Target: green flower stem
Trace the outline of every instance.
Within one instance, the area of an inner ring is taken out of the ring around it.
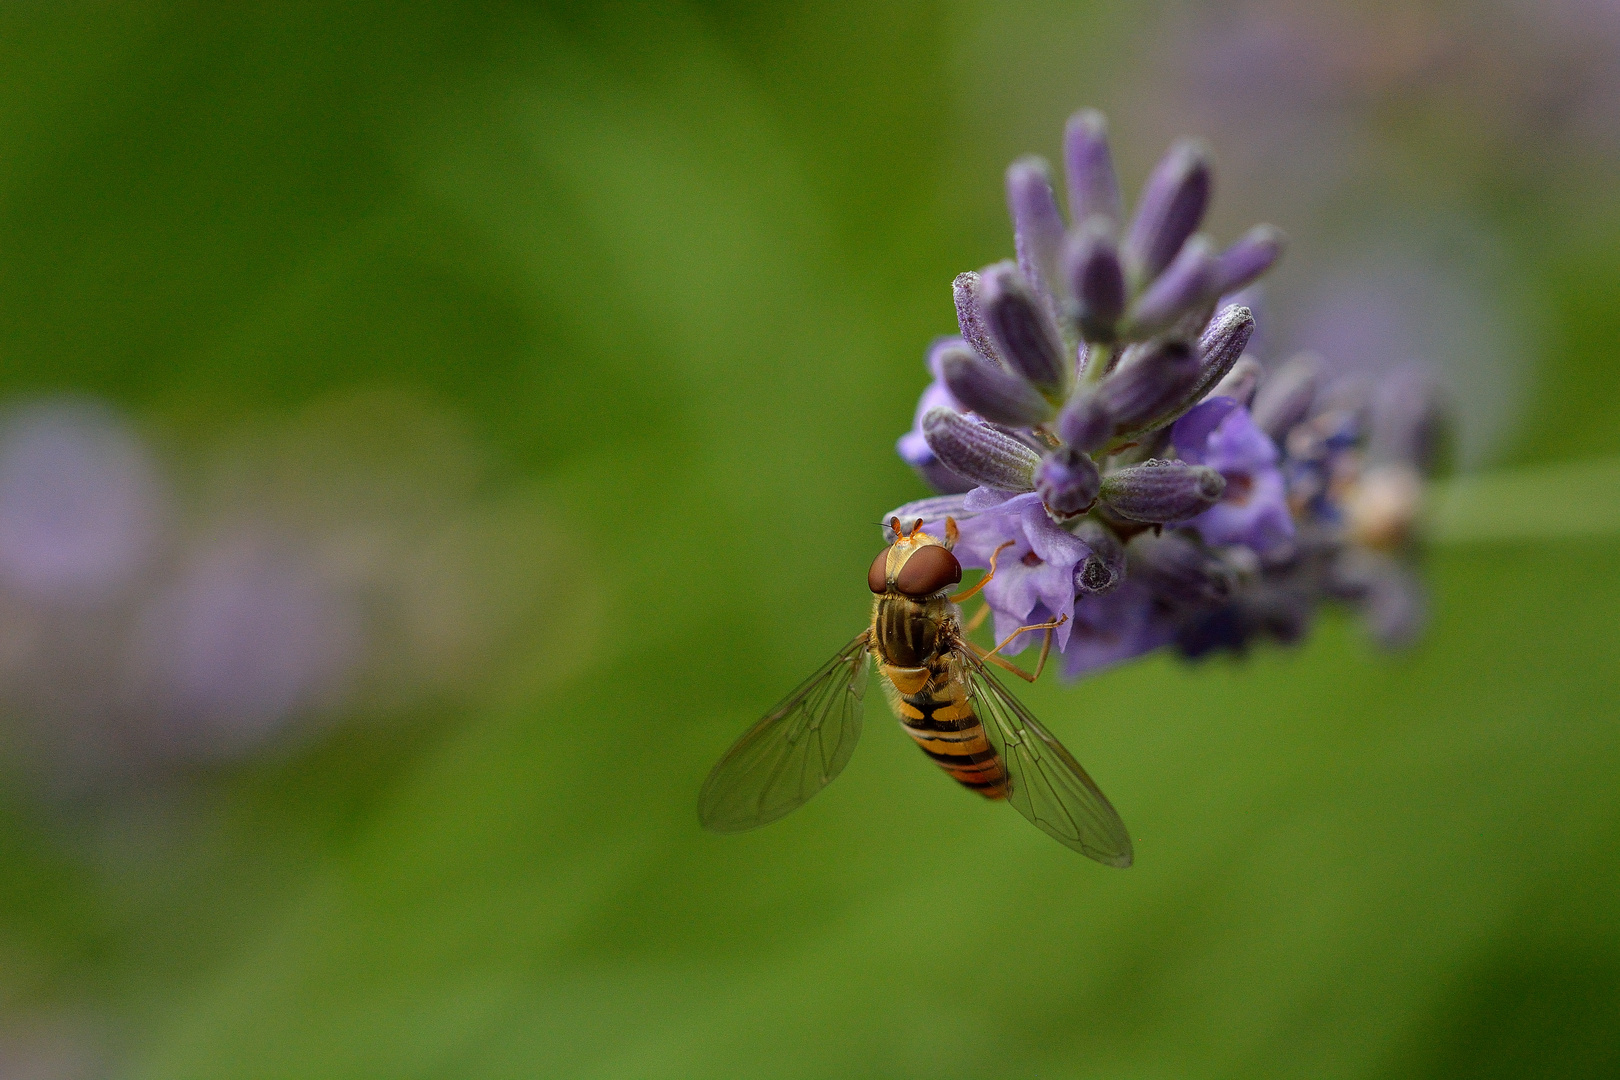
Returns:
[[[1620,457],[1582,460],[1456,477],[1433,485],[1426,534],[1434,542],[1461,543],[1620,536]]]

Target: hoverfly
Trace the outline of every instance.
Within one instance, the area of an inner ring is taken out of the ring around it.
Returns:
[[[995,554],[983,580],[953,597],[945,592],[961,581],[962,569],[952,550],[959,534],[954,519],[946,517],[944,541],[923,532],[921,519],[903,534],[898,517],[889,523],[895,539],[872,562],[867,583],[875,595],[870,625],[744,734],[712,769],[699,796],[699,818],[705,828],[724,833],[744,831],[772,822],[799,807],[834,779],[848,763],[860,734],[869,655],[876,664],[891,706],[904,730],[953,780],[989,799],[1009,802],[1030,821],[1063,844],[1105,864],[1126,868],[1133,859],[1132,842],[1117,812],[1075,759],[988,670],[994,663],[1033,683],[1046,661],[1057,620],[1021,628],[994,649],[984,650],[967,639],[958,605],[982,589],[995,573]],[[1045,640],[1035,674],[1026,673],[997,654],[1021,633],[1044,630]]]

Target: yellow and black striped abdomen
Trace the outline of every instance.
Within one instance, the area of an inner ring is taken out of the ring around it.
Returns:
[[[990,799],[1004,799],[1008,790],[1008,774],[1000,756],[988,741],[984,728],[966,695],[966,688],[957,680],[947,680],[934,687],[925,687],[915,694],[899,695],[896,700],[896,711],[903,725],[922,750],[956,781]]]

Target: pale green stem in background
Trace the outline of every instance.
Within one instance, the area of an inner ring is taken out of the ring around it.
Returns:
[[[1435,484],[1431,490],[1426,535],[1433,542],[1456,543],[1620,536],[1620,457],[1605,459],[1590,459],[1462,476]]]

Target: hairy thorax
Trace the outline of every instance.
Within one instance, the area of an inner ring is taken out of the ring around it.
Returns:
[[[872,631],[873,648],[879,663],[893,668],[913,669],[930,667],[949,643],[951,632],[957,624],[955,606],[943,596],[918,601],[891,594],[875,598]]]

